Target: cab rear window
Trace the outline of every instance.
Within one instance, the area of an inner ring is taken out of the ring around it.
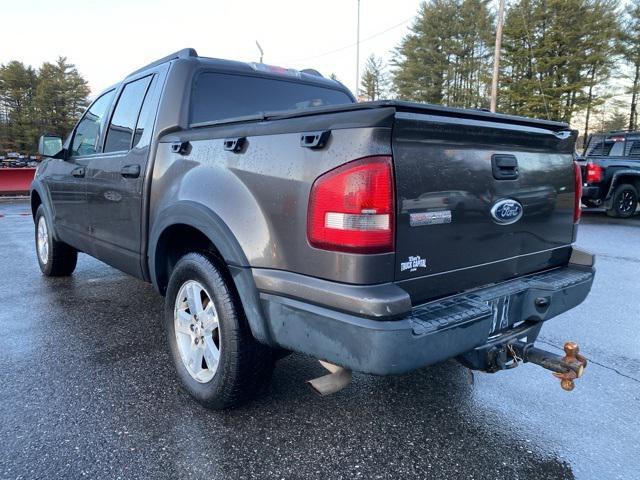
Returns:
[[[336,105],[354,103],[344,91],[292,81],[253,76],[204,72],[197,76],[192,90],[190,122],[194,124],[253,115],[264,112],[302,109],[312,107]]]
[[[609,155],[614,144],[612,141],[599,141],[594,143],[592,147],[587,151],[587,156],[609,156]]]

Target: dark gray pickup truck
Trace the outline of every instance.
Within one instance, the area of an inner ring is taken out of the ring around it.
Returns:
[[[143,67],[95,99],[64,144],[55,137],[41,137],[41,153],[50,157],[39,166],[31,191],[38,263],[46,276],[70,275],[80,251],[152,284],[167,299],[163,324],[177,372],[186,389],[203,405],[221,409],[247,400],[269,380],[276,359],[290,350],[318,357],[332,373],[313,385],[323,394],[346,385],[351,370],[381,375],[401,373],[455,357],[471,369],[495,372],[529,360],[555,372],[568,390],[586,365],[575,344],[566,345],[564,358],[533,346],[544,322],[584,301],[594,278],[594,257],[573,247],[579,215],[580,173],[573,161],[576,134],[564,124],[484,112],[393,101],[358,103],[344,86],[311,70],[302,71],[200,57],[188,48]]]

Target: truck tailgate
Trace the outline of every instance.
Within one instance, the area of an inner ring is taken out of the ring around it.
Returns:
[[[573,237],[574,183],[573,155],[576,133],[562,127],[505,122],[500,118],[472,119],[397,110],[395,117],[392,142],[397,196],[396,262],[395,278],[411,295],[415,303],[568,263]]]

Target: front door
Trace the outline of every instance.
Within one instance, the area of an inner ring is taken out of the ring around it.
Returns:
[[[83,251],[90,252],[90,242],[89,227],[86,214],[86,167],[92,157],[98,154],[106,123],[106,119],[114,94],[113,89],[95,100],[77,125],[71,137],[66,159],[51,159],[47,164],[47,171],[44,177],[49,191],[53,208],[54,223],[58,236],[67,243]]]
[[[146,75],[123,85],[108,126],[102,155],[92,158],[86,166],[86,184],[90,229],[93,240],[93,253],[99,259],[121,270],[136,276],[141,276],[141,242],[143,181],[149,153],[150,141],[158,102],[157,87],[157,75]]]

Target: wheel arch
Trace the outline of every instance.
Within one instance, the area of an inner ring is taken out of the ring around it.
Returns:
[[[37,178],[32,181],[30,192],[30,203],[32,215],[33,219],[35,220],[36,213],[39,206],[43,205],[49,216],[51,213],[50,205],[48,203],[48,196],[44,187],[41,181]]]
[[[619,170],[614,173],[609,189],[606,196],[606,200],[608,201],[612,200],[614,194],[616,189],[621,185],[625,184],[629,184],[635,187],[640,194],[640,170],[626,169],[622,169],[624,170]]]
[[[149,239],[148,268],[153,285],[161,295],[165,295],[167,286],[173,267],[184,254],[194,251],[205,252],[216,260],[217,264],[230,281],[243,308],[253,334],[256,339],[267,344],[271,344],[271,336],[261,308],[259,296],[248,261],[237,240],[229,228],[218,215],[206,206],[190,201],[183,201],[166,208],[157,215]]]
[[[45,187],[37,177],[32,183],[30,193],[30,206],[33,220],[35,221],[37,211],[40,205],[44,206],[45,213],[49,221],[51,232],[54,239],[59,240],[59,238],[55,223],[53,211],[47,191]]]
[[[31,193],[30,203],[31,207],[32,217],[35,221],[35,218],[37,210],[42,203],[42,199],[40,195],[37,190],[32,190]]]

